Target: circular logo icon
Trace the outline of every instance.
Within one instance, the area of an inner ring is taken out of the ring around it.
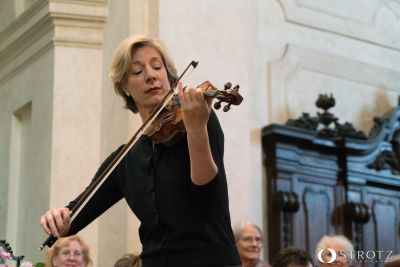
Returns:
[[[328,249],[323,249],[319,251],[317,256],[319,261],[325,263],[332,263],[336,260],[337,256],[336,251],[330,248],[326,248]],[[327,261],[324,260],[322,256],[322,255],[325,250],[328,250],[330,252],[331,258]]]

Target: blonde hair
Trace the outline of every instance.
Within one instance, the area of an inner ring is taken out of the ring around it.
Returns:
[[[45,266],[48,267],[54,267],[53,261],[54,257],[56,257],[62,248],[68,246],[71,241],[75,241],[79,242],[80,245],[82,250],[83,255],[84,265],[85,267],[90,266],[91,266],[92,262],[89,252],[89,248],[82,238],[81,238],[77,235],[73,235],[67,237],[59,238],[47,252],[46,255]]]
[[[148,46],[156,49],[160,54],[167,72],[168,80],[171,86],[177,81],[178,77],[176,67],[162,42],[155,38],[138,35],[134,35],[127,38],[119,44],[115,51],[109,75],[114,87],[115,92],[123,98],[125,102],[125,107],[135,113],[139,112],[138,111],[137,107],[132,97],[125,94],[124,89],[124,84],[126,81],[127,76],[132,64],[132,57],[138,49]]]

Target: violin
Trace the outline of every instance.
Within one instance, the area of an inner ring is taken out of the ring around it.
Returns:
[[[177,133],[185,131],[179,97],[177,94],[174,94],[170,101],[166,104],[164,108],[153,121],[149,126],[145,132],[145,134],[157,143],[165,143],[174,137]],[[218,90],[210,81],[205,81],[197,87],[203,90],[204,98],[215,98],[219,100],[213,106],[217,110],[221,108],[221,102],[226,102],[227,103],[222,110],[225,112],[229,111],[231,105],[240,105],[243,99],[243,98],[239,93],[239,85],[236,85],[233,89],[231,83],[229,82],[224,85],[224,90]]]
[[[185,131],[179,99],[179,97],[175,91],[178,83],[190,67],[195,68],[199,62],[192,61],[186,68],[171,88],[169,92],[140,127],[128,142],[124,145],[116,156],[100,175],[80,196],[75,205],[71,210],[71,223],[77,215],[105,181],[123,158],[144,133],[158,143],[163,143],[168,141],[178,133]],[[224,90],[219,90],[212,84],[208,80],[197,86],[203,90],[203,95],[207,98],[214,98],[218,100],[214,105],[214,109],[219,109],[222,102],[228,103],[223,108],[224,112],[230,111],[230,105],[238,105],[242,103],[243,98],[239,93],[239,84],[232,88],[232,84],[227,82],[224,86]],[[41,250],[46,246],[51,247],[58,238],[54,237],[53,235],[49,235],[39,248]]]

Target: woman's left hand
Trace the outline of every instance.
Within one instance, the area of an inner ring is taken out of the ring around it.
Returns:
[[[183,119],[184,124],[187,131],[195,133],[200,131],[204,131],[207,124],[210,113],[212,108],[211,107],[212,99],[205,99],[202,88],[193,88],[189,87],[183,88],[181,82],[178,85],[178,92],[180,100]]]
[[[208,183],[216,176],[218,169],[213,159],[209,142],[207,124],[211,110],[211,100],[206,100],[204,96],[202,88],[182,88],[182,84],[178,84],[178,89],[181,106],[183,121],[185,125],[190,158],[191,178],[192,182],[197,185],[203,185]]]

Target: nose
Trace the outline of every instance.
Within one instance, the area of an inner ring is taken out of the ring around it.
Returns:
[[[146,74],[145,78],[146,82],[154,82],[156,79],[155,71],[152,67],[148,66],[146,68]]]

